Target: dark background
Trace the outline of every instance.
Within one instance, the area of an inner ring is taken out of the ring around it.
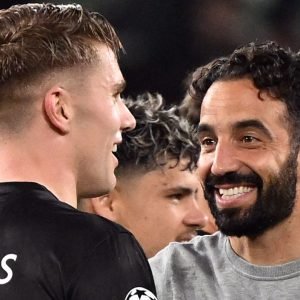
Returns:
[[[293,0],[141,0],[77,0],[72,1],[49,1],[56,4],[79,3],[90,9],[98,11],[104,15],[114,26],[121,39],[127,53],[121,56],[120,65],[127,82],[127,88],[124,94],[133,96],[146,91],[161,93],[169,103],[179,103],[183,97],[185,89],[183,82],[189,72],[218,56],[227,55],[238,46],[253,41],[275,40],[283,46],[291,48],[297,52],[300,47],[300,1]],[[16,3],[25,3],[29,1],[2,1],[0,7],[4,8]],[[40,3],[46,1],[31,1]]]

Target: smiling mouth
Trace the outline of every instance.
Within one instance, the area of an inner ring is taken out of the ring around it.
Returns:
[[[216,188],[216,190],[222,199],[230,199],[239,197],[252,191],[255,188],[252,186],[244,186],[240,185],[242,186],[237,186],[229,188]]]
[[[117,152],[117,148],[118,146],[119,145],[115,144],[114,143],[112,151],[113,153]]]

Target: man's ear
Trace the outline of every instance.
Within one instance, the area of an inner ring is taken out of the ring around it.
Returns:
[[[92,198],[91,197],[91,202],[93,210],[94,213],[98,215],[102,216],[110,220],[115,221],[116,221],[116,219],[113,202],[114,202],[114,195],[112,191],[110,194],[98,197]]]
[[[62,134],[67,134],[70,130],[70,124],[71,108],[69,98],[70,100],[70,96],[68,92],[59,86],[55,86],[48,90],[44,98],[44,110],[49,122],[54,129],[58,131]]]

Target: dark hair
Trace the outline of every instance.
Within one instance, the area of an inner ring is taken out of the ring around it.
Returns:
[[[129,98],[124,101],[130,111],[136,119],[136,129],[123,133],[123,143],[118,147],[117,156],[119,160],[119,165],[116,170],[117,176],[128,175],[128,171],[136,170],[146,172],[164,166],[171,159],[176,159],[175,167],[182,158],[188,159],[185,169],[192,170],[196,168],[199,157],[200,147],[196,136],[188,122],[179,116],[177,110],[177,106],[166,108],[163,98],[159,95],[145,94],[138,96],[136,100]]]
[[[185,115],[189,114],[195,116],[195,112],[191,112],[190,110],[196,111],[199,116],[202,102],[203,99],[208,89],[215,81],[248,78],[252,80],[254,85],[259,91],[259,96],[262,91],[268,92],[273,98],[286,104],[288,114],[287,118],[294,131],[299,128],[300,116],[300,56],[289,49],[284,49],[274,42],[269,41],[261,44],[251,43],[237,49],[230,56],[218,58],[206,65],[197,69],[193,74],[187,98],[182,105]],[[194,122],[199,121],[199,117],[198,120],[194,118]]]

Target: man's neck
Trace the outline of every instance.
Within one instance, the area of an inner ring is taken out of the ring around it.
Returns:
[[[0,165],[0,182],[9,182],[16,181],[35,182],[44,186],[56,196],[59,200],[68,204],[76,208],[77,206],[76,188],[74,175],[68,167],[67,160],[62,154],[49,151],[50,147],[48,149],[41,149],[37,150],[33,147],[24,147],[15,144],[11,145],[6,145],[0,149],[0,158],[2,162]],[[35,145],[35,147],[39,147],[39,145]]]

